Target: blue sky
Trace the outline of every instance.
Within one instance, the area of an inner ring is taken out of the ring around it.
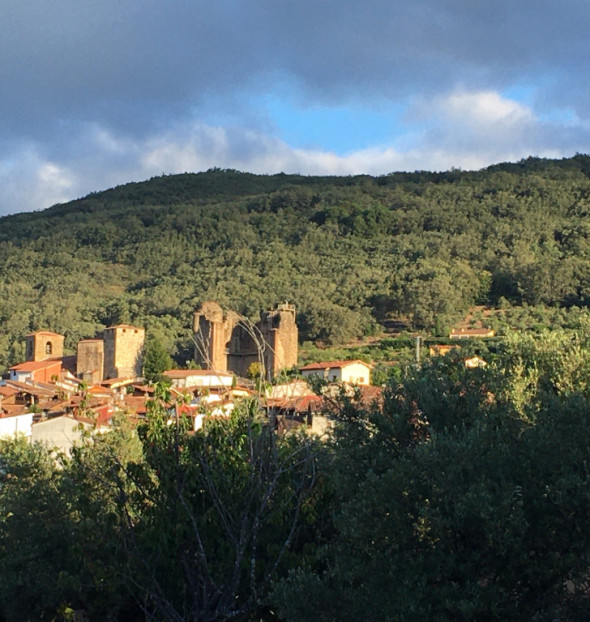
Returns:
[[[529,156],[560,157],[589,152],[590,127],[587,24],[590,20],[590,4],[585,0],[419,0],[365,0],[364,4],[347,0],[130,0],[52,0],[2,0],[0,7],[0,215],[42,208],[115,185],[166,173],[204,170],[216,166],[260,173],[295,172],[306,174],[383,174],[398,170],[473,169]]]

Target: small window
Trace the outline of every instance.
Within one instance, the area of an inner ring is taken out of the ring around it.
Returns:
[[[333,375],[332,378],[332,380],[333,382],[337,381],[337,375]]]
[[[359,377],[358,379],[358,383],[361,384],[363,384],[365,381],[364,377]]]
[[[51,342],[47,342],[45,346],[45,352],[46,354],[51,355],[52,353],[52,344]]]

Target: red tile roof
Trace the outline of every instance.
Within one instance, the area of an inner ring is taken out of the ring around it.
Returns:
[[[5,386],[0,386],[0,396],[5,397],[10,397],[17,394],[19,392],[17,388]]]
[[[35,371],[49,367],[58,365],[61,366],[61,359],[48,359],[41,361],[29,361],[17,364],[9,368],[11,370],[27,372],[31,371]]]
[[[144,396],[136,396],[126,395],[123,400],[123,402],[130,411],[139,415],[145,415],[147,412],[147,404],[146,406],[147,398]]]
[[[323,362],[315,363],[311,363],[301,368],[300,367],[301,371],[316,370],[330,369],[343,368],[348,366],[352,364],[362,364],[368,367],[373,367],[364,361],[356,359],[358,360],[332,361]]]
[[[114,378],[110,379],[107,379],[100,382],[101,385],[107,387],[114,386],[114,387],[118,386],[120,387],[133,384],[136,380],[133,378]]]
[[[228,377],[233,377],[233,374],[225,372],[216,371],[212,370],[192,370],[176,369],[174,370],[167,370],[162,374],[166,376],[172,378],[184,378],[192,376],[205,376]]]
[[[0,417],[2,418],[16,416],[25,414],[30,413],[30,407],[22,405],[3,405],[0,411]]]
[[[34,384],[10,380],[7,380],[5,385],[16,388],[19,392],[23,392],[32,395],[42,397],[49,397],[54,396],[56,392],[55,388],[51,390],[47,389],[36,384]]]

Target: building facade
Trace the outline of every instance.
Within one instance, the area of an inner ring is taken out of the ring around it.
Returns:
[[[371,379],[371,372],[372,366],[360,360],[354,360],[350,361],[334,361],[308,364],[300,369],[301,373],[304,378],[308,378],[316,376],[329,382],[339,382],[363,386],[370,385]]]
[[[104,341],[101,339],[86,339],[78,342],[77,347],[76,370],[76,375],[89,384],[100,383],[104,378]]]
[[[103,379],[120,378],[137,378],[142,376],[143,356],[143,350],[145,339],[145,329],[122,324],[106,328],[103,335],[104,349],[104,368]]]
[[[40,331],[30,334],[25,337],[25,361],[41,361],[52,358],[59,358],[63,357],[64,336],[48,331]]]

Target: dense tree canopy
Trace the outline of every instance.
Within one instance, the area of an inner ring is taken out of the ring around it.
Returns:
[[[201,300],[213,299],[250,317],[280,301],[289,300],[298,306],[302,339],[338,343],[375,331],[386,317],[402,317],[412,328],[443,332],[473,304],[504,304],[555,309],[586,308],[590,301],[590,202],[589,157],[581,155],[558,161],[531,158],[516,164],[501,164],[478,172],[398,173],[377,177],[306,177],[294,175],[263,176],[216,169],[204,173],[166,176],[123,186],[35,213],[0,218],[0,368],[22,359],[22,335],[42,327],[66,334],[66,348],[116,322],[134,322],[145,326],[182,365],[191,357],[189,331],[191,314]]]

